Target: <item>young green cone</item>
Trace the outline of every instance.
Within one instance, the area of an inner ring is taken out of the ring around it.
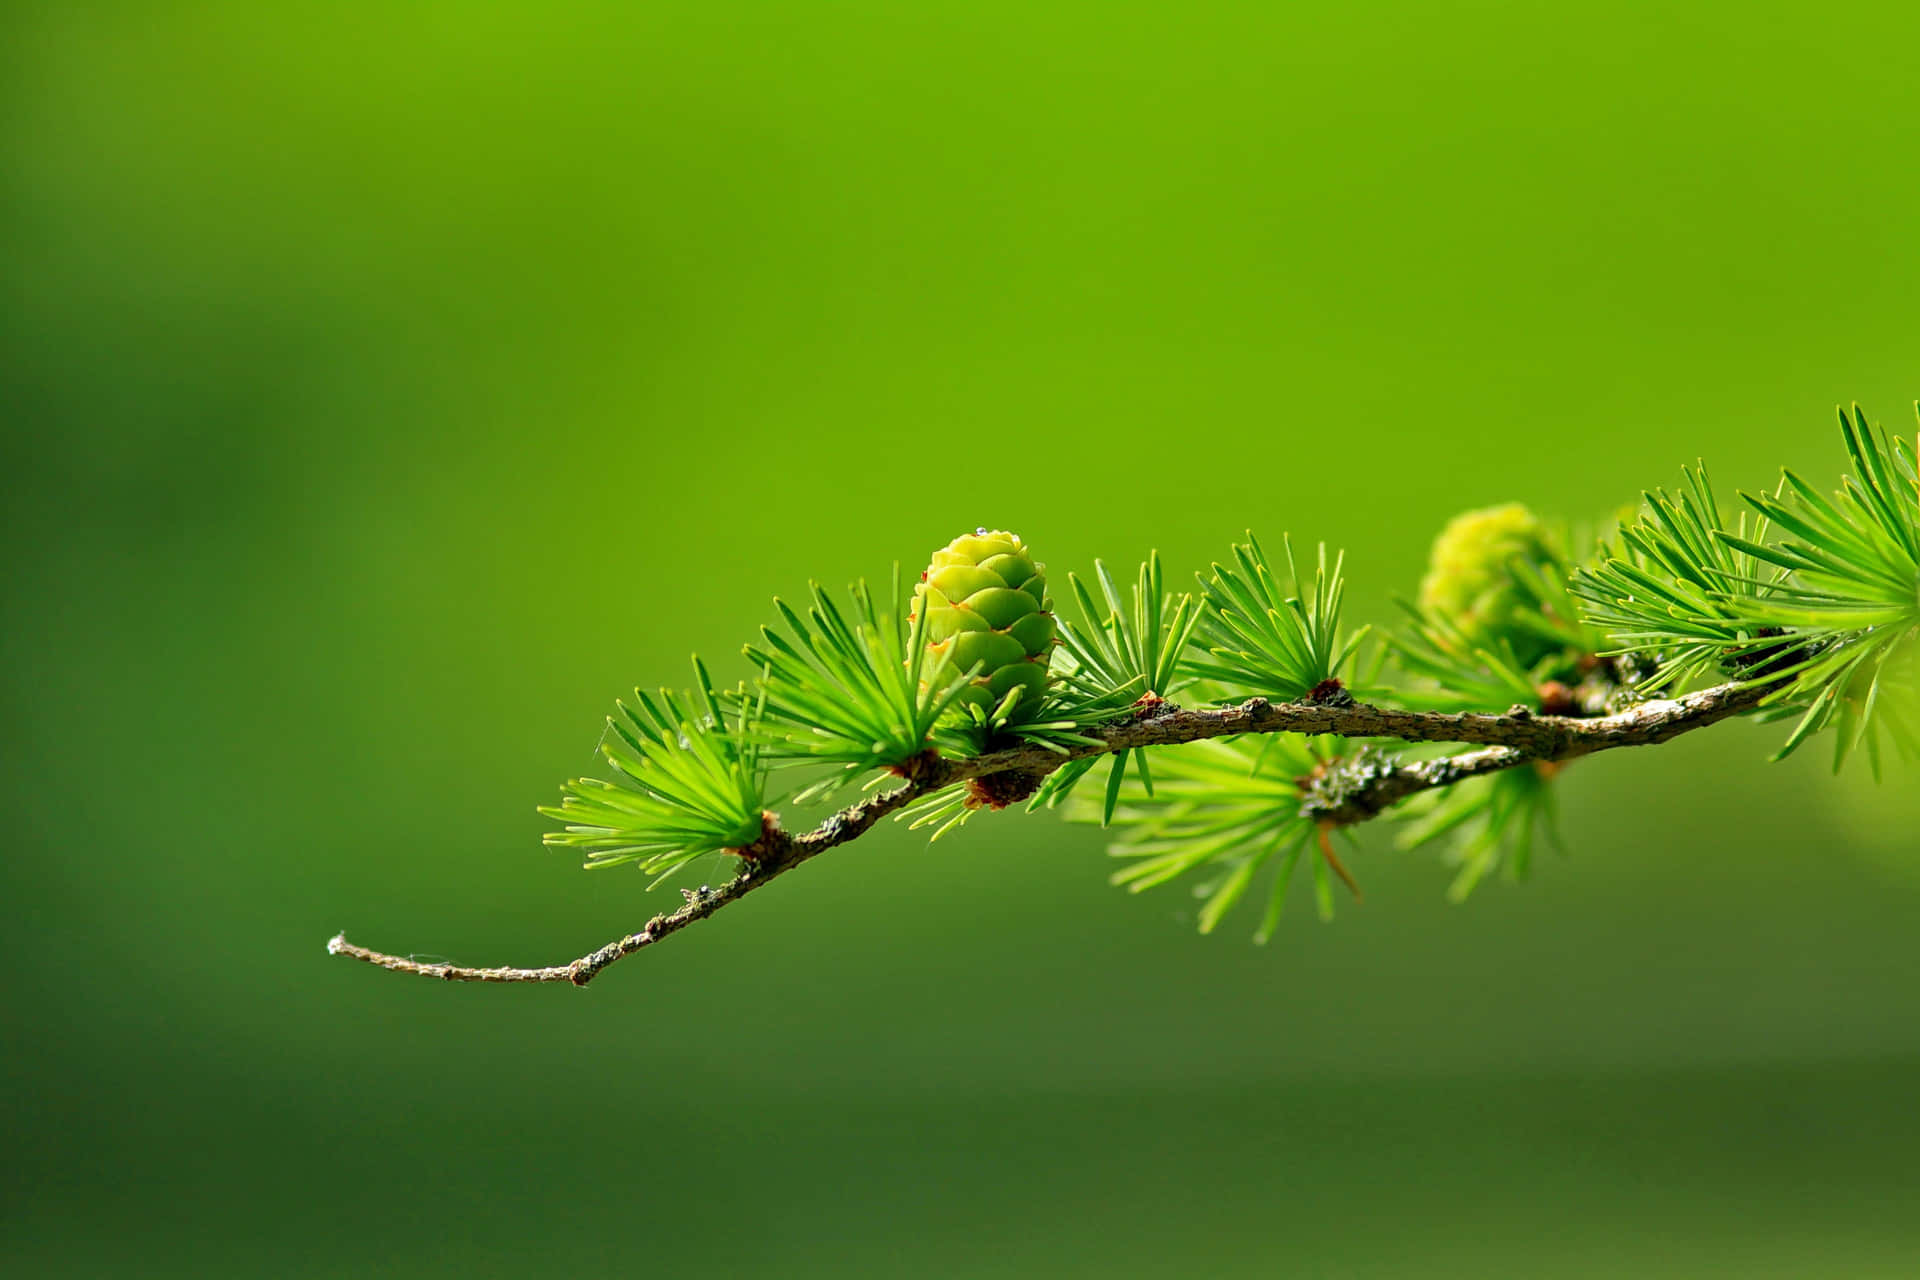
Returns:
[[[956,701],[990,714],[1014,688],[1022,691],[1015,705],[1023,709],[1036,706],[1047,684],[1050,655],[1055,642],[1055,621],[1048,608],[1043,566],[1032,559],[1023,542],[1011,532],[981,530],[959,537],[934,554],[915,595],[915,611],[926,610],[926,639],[931,667],[947,656],[944,681],[958,680],[978,663],[980,668]]]
[[[1542,567],[1559,563],[1546,527],[1532,511],[1519,503],[1463,512],[1448,523],[1433,543],[1428,571],[1420,584],[1419,607],[1454,624],[1467,638],[1481,645],[1510,641],[1522,666],[1530,666],[1556,647],[1535,631],[1516,625],[1517,616],[1535,603],[1512,571],[1515,560]]]

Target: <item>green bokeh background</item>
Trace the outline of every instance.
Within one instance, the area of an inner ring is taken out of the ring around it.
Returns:
[[[1366,903],[1324,927],[1301,910],[1269,948],[1192,934],[1190,899],[1109,890],[1098,832],[1002,816],[936,848],[889,828],[578,991],[444,987],[326,958],[329,934],[476,963],[553,963],[629,929],[662,903],[631,870],[590,875],[540,845],[534,806],[591,763],[602,712],[633,683],[681,682],[693,648],[729,674],[772,595],[883,572],[980,523],[1017,528],[1057,571],[1161,550],[1184,575],[1249,526],[1346,547],[1356,615],[1386,620],[1447,515],[1511,497],[1576,518],[1606,512],[1704,454],[1726,487],[1767,484],[1780,463],[1836,475],[1835,403],[1911,430],[1920,281],[1920,19],[1911,5],[882,6],[258,4],[10,6],[0,22],[0,402],[4,402],[5,1070],[0,1265],[9,1275],[1205,1275],[1906,1276],[1920,1247],[1919,785],[1829,778],[1819,758],[1763,767],[1771,732],[1741,725],[1579,765],[1565,780],[1568,856],[1450,908],[1444,866],[1365,833]]]

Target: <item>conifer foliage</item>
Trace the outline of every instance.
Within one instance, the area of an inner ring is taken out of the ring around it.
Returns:
[[[648,927],[663,934],[889,814],[944,835],[977,814],[1021,804],[1109,828],[1118,884],[1136,891],[1183,880],[1197,892],[1203,932],[1253,900],[1263,941],[1279,927],[1292,878],[1307,864],[1320,914],[1333,912],[1335,880],[1353,884],[1334,843],[1368,818],[1398,821],[1401,848],[1440,847],[1457,866],[1456,897],[1497,871],[1523,878],[1539,841],[1549,839],[1566,760],[1596,748],[1580,731],[1648,728],[1625,744],[1662,741],[1697,706],[1787,723],[1779,757],[1828,732],[1836,771],[1859,753],[1877,777],[1890,753],[1920,759],[1920,483],[1910,442],[1872,425],[1858,408],[1839,417],[1847,470],[1831,492],[1787,471],[1773,490],[1723,501],[1702,464],[1684,469],[1676,490],[1653,489],[1618,527],[1582,534],[1513,504],[1463,513],[1438,534],[1427,573],[1400,627],[1376,636],[1342,618],[1344,558],[1320,545],[1304,564],[1285,535],[1275,560],[1251,533],[1184,591],[1171,586],[1156,552],[1124,591],[1104,564],[1065,577],[1066,616],[1057,616],[1046,569],[1015,533],[981,528],[940,548],[908,593],[897,570],[882,594],[859,582],[842,598],[815,586],[803,608],[775,601],[776,622],[744,649],[752,677],[718,690],[698,659],[693,693],[638,694],[609,720],[605,777],[567,783],[548,844],[581,852],[590,867],[635,864],[656,883],[705,854],[737,854],[743,866],[724,890]],[[786,836],[774,805],[801,808],[847,788],[868,795],[803,836]],[[341,949],[396,969],[410,965],[336,941]],[[599,970],[513,971],[538,981]]]

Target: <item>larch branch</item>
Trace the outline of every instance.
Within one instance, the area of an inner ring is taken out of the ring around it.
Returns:
[[[681,909],[654,917],[641,929],[563,965],[532,968],[471,968],[386,954],[350,943],[342,933],[329,940],[327,950],[393,971],[463,983],[565,982],[584,987],[606,967],[706,918],[821,853],[857,838],[911,801],[959,781],[1023,768],[1043,775],[1072,760],[1150,746],[1164,746],[1252,733],[1291,733],[1477,746],[1482,749],[1414,762],[1390,763],[1338,792],[1312,788],[1304,801],[1308,814],[1337,827],[1366,821],[1413,794],[1530,762],[1558,762],[1620,747],[1652,745],[1755,709],[1768,690],[1762,685],[1728,683],[1673,699],[1644,702],[1618,714],[1589,718],[1536,715],[1519,706],[1504,715],[1412,711],[1354,703],[1273,703],[1262,697],[1224,708],[1186,709],[1162,702],[1143,709],[1132,719],[1089,732],[1098,742],[1076,746],[1063,753],[1030,744],[962,760],[925,755],[902,767],[903,783],[835,813],[810,832],[794,836],[781,830],[770,813],[762,837],[740,853],[744,869],[717,889],[689,892]]]

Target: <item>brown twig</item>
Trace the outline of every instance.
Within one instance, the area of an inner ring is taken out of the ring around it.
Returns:
[[[1728,683],[1672,700],[1649,701],[1617,714],[1583,720],[1510,714],[1506,719],[1559,723],[1565,736],[1548,751],[1509,744],[1392,766],[1368,777],[1361,785],[1336,793],[1320,782],[1309,793],[1305,810],[1312,816],[1342,827],[1364,822],[1414,794],[1527,763],[1561,764],[1589,754],[1629,746],[1657,745],[1682,734],[1755,709],[1770,689],[1766,686]]]
[[[328,941],[327,951],[398,972],[451,981],[482,982],[566,982],[583,987],[609,965],[697,922],[825,851],[860,837],[882,818],[953,782],[1021,769],[1043,775],[1072,760],[1147,746],[1162,746],[1243,734],[1290,732],[1476,745],[1481,750],[1384,767],[1334,796],[1324,780],[1309,792],[1305,810],[1328,828],[1364,822],[1412,794],[1533,761],[1559,762],[1619,747],[1655,744],[1754,709],[1767,691],[1759,686],[1726,684],[1671,700],[1650,701],[1615,715],[1587,718],[1534,715],[1519,707],[1505,715],[1408,711],[1362,704],[1273,703],[1262,698],[1219,709],[1183,709],[1159,702],[1146,715],[1093,732],[1099,743],[1079,745],[1064,753],[1029,745],[967,759],[946,759],[928,753],[909,763],[902,784],[841,810],[802,836],[784,833],[771,818],[742,871],[715,890],[690,893],[680,910],[654,917],[640,930],[561,966],[472,968],[391,955],[349,943],[343,933]]]
[[[830,848],[859,837],[880,820],[927,790],[917,778],[835,813],[813,831],[797,837],[783,832],[770,821],[759,843],[763,854],[716,890],[689,892],[685,904],[673,913],[655,916],[641,929],[563,965],[532,968],[473,968],[419,961],[358,946],[339,934],[328,941],[328,954],[344,955],[390,970],[450,981],[506,983],[537,982],[567,982],[583,987],[609,965],[699,921]],[[941,769],[923,766],[921,772],[938,775]]]

